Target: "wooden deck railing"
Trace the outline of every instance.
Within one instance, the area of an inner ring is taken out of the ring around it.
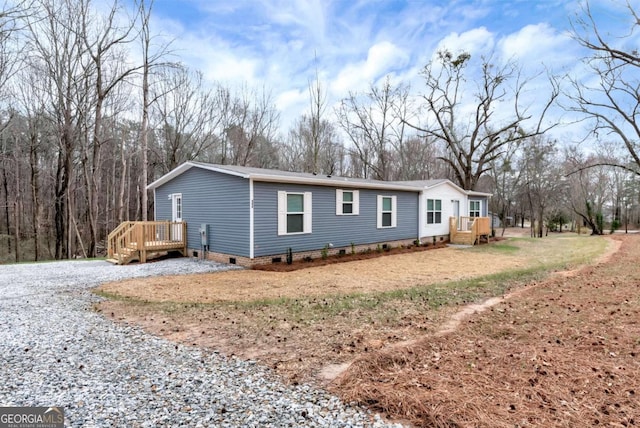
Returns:
[[[491,233],[490,217],[473,217],[463,216],[461,217],[450,217],[450,242],[463,244],[474,245],[479,237],[484,236],[489,236]]]
[[[148,253],[169,250],[181,250],[186,256],[187,226],[185,222],[154,221],[143,222],[124,222],[108,235],[108,248],[107,252],[108,258],[120,264],[125,264],[135,258],[145,263]]]

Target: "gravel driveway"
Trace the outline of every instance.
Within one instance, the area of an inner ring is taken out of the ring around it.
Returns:
[[[228,269],[229,266],[186,259],[174,259],[154,263],[124,266],[114,266],[102,261],[74,261],[0,266],[0,406],[62,406],[65,412],[66,426],[99,427],[215,426],[226,427],[249,426],[315,426],[330,427],[389,426],[383,421],[361,409],[348,406],[325,392],[305,385],[285,386],[270,372],[254,363],[221,356],[216,353],[174,344],[147,334],[139,329],[113,323],[92,310],[90,305],[98,299],[88,290],[103,282],[127,278],[182,273],[192,273]]]

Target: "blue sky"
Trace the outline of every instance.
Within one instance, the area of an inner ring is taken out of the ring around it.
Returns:
[[[438,49],[445,47],[455,52],[464,50],[476,57],[493,53],[494,57],[516,59],[524,71],[534,73],[546,67],[556,72],[577,72],[580,57],[585,54],[568,35],[570,17],[579,11],[579,2],[572,0],[457,0],[447,1],[425,0],[396,1],[392,0],[350,1],[293,0],[155,0],[153,12],[155,30],[174,40],[173,47],[183,62],[202,71],[206,79],[234,86],[243,85],[270,90],[282,117],[282,128],[286,129],[293,119],[305,111],[309,106],[308,86],[317,71],[326,89],[330,108],[351,91],[360,91],[390,75],[394,80],[410,84],[415,92],[420,90],[420,71]],[[607,25],[615,25],[623,4],[616,0],[591,0],[595,15]]]

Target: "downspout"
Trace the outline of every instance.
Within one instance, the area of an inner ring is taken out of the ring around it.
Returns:
[[[249,235],[249,258],[254,260],[254,183],[253,178],[249,177],[249,198],[250,202]]]

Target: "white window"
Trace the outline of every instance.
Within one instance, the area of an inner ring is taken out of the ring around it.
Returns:
[[[481,215],[481,201],[477,200],[470,200],[469,203],[469,217],[480,217]]]
[[[397,196],[389,196],[377,195],[377,228],[391,228],[396,227],[397,223]]]
[[[359,190],[348,190],[336,189],[336,215],[359,215]]]
[[[278,191],[278,235],[298,234],[305,233],[311,233],[312,229],[312,199],[311,192],[306,192],[302,193]]]
[[[427,199],[427,224],[441,224],[442,222],[441,217],[442,219],[442,201],[438,199]]]

